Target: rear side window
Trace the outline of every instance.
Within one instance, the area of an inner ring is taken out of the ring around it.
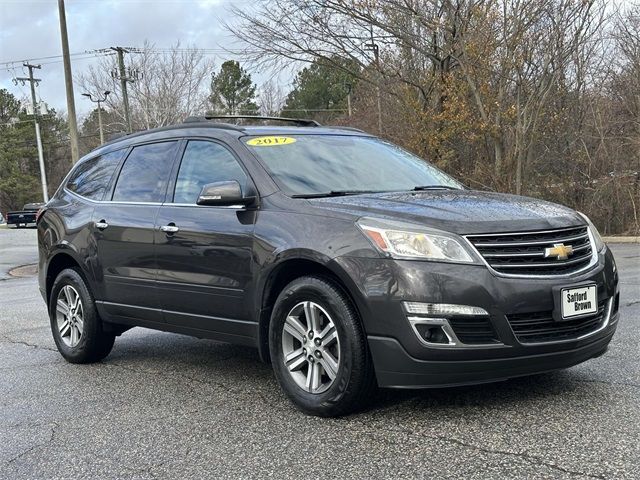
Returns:
[[[160,202],[164,200],[164,196],[178,142],[172,141],[138,146],[133,149],[127,158],[121,171],[113,195],[113,201],[136,202]]]
[[[95,158],[86,161],[79,165],[72,175],[66,186],[67,189],[77,194],[90,199],[99,201],[103,199],[115,170],[124,154],[125,150],[118,150],[120,151],[111,152]]]
[[[217,182],[235,180],[244,188],[247,178],[245,172],[227,148],[213,142],[192,140],[188,143],[183,156],[175,187],[174,198],[175,203],[195,204],[204,185]]]

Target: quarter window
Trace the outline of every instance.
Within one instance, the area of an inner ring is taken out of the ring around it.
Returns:
[[[90,199],[99,201],[103,199],[115,170],[123,156],[125,150],[119,150],[102,155],[84,162],[79,165],[72,175],[66,186],[67,189],[77,194]]]
[[[134,148],[126,160],[118,179],[113,196],[113,201],[136,202],[163,202],[173,159],[178,143],[174,141],[143,145]]]
[[[174,203],[180,203],[195,204],[199,194],[205,185],[216,182],[237,180],[244,189],[247,178],[245,173],[228,149],[216,143],[205,141],[191,140],[185,150],[176,182],[174,197]]]

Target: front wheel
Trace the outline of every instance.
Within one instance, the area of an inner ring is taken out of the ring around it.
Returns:
[[[374,373],[364,333],[355,309],[341,288],[329,279],[311,276],[296,279],[283,290],[276,301],[271,319],[269,336],[271,360],[277,380],[287,395],[299,409],[309,414],[321,416],[335,416],[347,414],[364,406],[375,387]]]
[[[54,340],[59,351],[66,360],[72,363],[90,363],[100,361],[109,354],[114,344],[115,334],[104,332],[102,323],[97,312],[93,298],[86,283],[80,273],[74,269],[65,269],[58,276],[53,285],[49,304],[51,328]]]

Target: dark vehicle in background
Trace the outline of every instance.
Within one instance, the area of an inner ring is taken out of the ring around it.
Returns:
[[[363,407],[376,386],[402,388],[438,387],[488,382],[570,367],[604,353],[616,329],[619,315],[618,275],[613,257],[589,219],[568,208],[530,198],[470,190],[416,156],[364,132],[295,119],[290,126],[237,126],[202,117],[178,125],[130,135],[104,145],[78,161],[38,219],[39,285],[49,310],[53,336],[60,353],[71,363],[97,362],[108,355],[116,337],[132,327],[139,326],[256,347],[263,361],[270,361],[279,384],[294,403],[305,412],[325,416],[340,415]]]
[[[44,203],[28,203],[30,204],[25,204],[22,211],[12,211],[8,212],[6,221],[8,225],[14,225],[18,228],[25,227],[31,224],[35,225],[36,223],[38,211],[44,206]]]

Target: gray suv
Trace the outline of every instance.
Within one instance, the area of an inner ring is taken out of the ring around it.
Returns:
[[[49,309],[52,332],[59,351],[71,363],[97,362],[108,355],[116,337],[138,326],[256,347],[263,361],[271,362],[278,382],[294,404],[307,413],[332,417],[363,407],[376,387],[427,388],[488,382],[569,367],[605,353],[618,322],[618,278],[614,258],[587,217],[568,208],[535,199],[468,189],[425,161],[388,142],[357,130],[319,126],[313,121],[274,119],[280,124],[243,126],[220,122],[220,118],[205,117],[188,119],[184,124],[129,135],[102,146],[80,160],[39,215],[40,289]]]

